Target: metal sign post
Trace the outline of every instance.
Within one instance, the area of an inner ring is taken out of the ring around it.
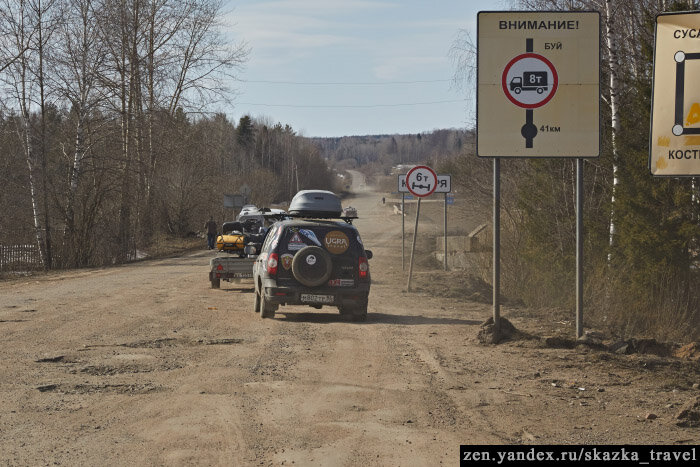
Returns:
[[[448,201],[447,194],[451,192],[451,175],[447,174],[440,175],[436,175],[436,180],[435,187],[432,193],[445,193],[444,228],[444,252],[445,256],[444,261],[444,270],[448,270],[447,261],[447,207]],[[405,193],[414,193],[408,186],[406,182],[408,174],[400,174],[398,177],[398,190],[402,195],[402,214],[405,214],[404,207]],[[402,217],[402,270],[405,270],[404,261],[404,248],[403,244],[404,234],[404,220]],[[420,198],[422,196],[428,196],[426,195],[415,195]],[[430,168],[423,166],[425,168],[432,171]]]
[[[405,178],[405,185],[409,192],[418,198],[416,217],[409,270],[409,274],[407,284],[407,292],[411,292],[411,284],[414,261],[421,202],[422,198],[430,195],[435,192],[438,185],[438,176],[430,167],[424,166],[416,166],[408,172]]]
[[[495,334],[500,326],[500,157],[529,158],[577,158],[576,308],[577,338],[583,334],[583,158],[600,156],[600,46],[600,14],[596,12],[483,11],[478,13],[477,55],[477,156],[494,158],[493,173],[493,312]]]
[[[402,271],[405,270],[405,194],[401,192],[402,198],[401,210],[402,222]]]
[[[447,244],[447,191],[444,194],[444,270],[447,271],[448,269],[448,264],[447,255],[448,251]]]
[[[494,158],[493,163],[493,265],[492,269],[493,275],[493,284],[492,288],[493,296],[492,300],[493,306],[494,335],[498,336],[500,329],[500,158]]]
[[[414,262],[415,251],[417,236],[419,218],[420,214],[421,200],[420,196],[418,199],[416,214],[416,219],[414,229],[412,244],[409,272],[407,284],[407,291],[410,292],[411,288],[412,275]]]
[[[579,158],[577,161],[577,178],[576,201],[576,337],[580,339],[583,335],[583,236],[583,203],[584,183],[583,164],[584,160]]]

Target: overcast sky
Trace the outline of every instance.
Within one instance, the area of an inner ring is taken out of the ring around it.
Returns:
[[[468,29],[476,39],[476,13],[481,10],[504,9],[503,1],[435,0],[378,0],[227,0],[225,22],[236,39],[246,41],[251,49],[249,59],[240,75],[234,108],[226,111],[235,120],[246,114],[288,124],[304,136],[337,136],[370,134],[415,133],[445,128],[464,128],[473,126],[473,99],[467,101],[467,91],[456,89],[452,83],[455,68],[447,54],[460,29]]]

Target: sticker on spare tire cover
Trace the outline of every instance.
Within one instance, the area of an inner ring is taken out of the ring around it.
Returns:
[[[334,230],[329,232],[325,235],[324,242],[326,248],[330,253],[338,255],[343,254],[349,247],[349,239],[347,235],[343,232],[338,230]]]
[[[292,237],[289,241],[287,247],[288,250],[292,251],[296,251],[300,250],[306,246],[307,246],[303,241],[300,236],[298,232],[295,232]]]
[[[290,270],[292,266],[293,257],[295,257],[291,254],[286,253],[288,254],[283,254],[280,259],[281,259],[281,263],[284,270]]]
[[[300,229],[299,232],[318,246],[322,246],[321,242],[318,239],[314,232],[308,229]]]

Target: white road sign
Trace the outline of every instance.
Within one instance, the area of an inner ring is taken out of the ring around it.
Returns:
[[[437,174],[437,185],[434,193],[451,193],[451,175],[441,174]],[[406,174],[399,174],[398,177],[398,192],[403,193],[410,193],[406,184]]]
[[[406,185],[409,192],[415,196],[420,197],[425,197],[435,192],[437,185],[437,174],[430,167],[424,166],[416,166],[407,173],[406,178]]]
[[[658,14],[656,20],[651,129],[649,149],[649,166],[652,176],[700,176],[700,79],[700,39],[700,12]]]
[[[477,16],[477,139],[476,152],[479,157],[567,157],[575,158],[598,157],[600,150],[600,71],[600,16],[598,12],[528,11],[481,11]]]

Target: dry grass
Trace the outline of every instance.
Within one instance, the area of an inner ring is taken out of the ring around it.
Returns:
[[[207,247],[206,238],[190,237],[185,237],[185,238],[167,235],[156,237],[151,245],[144,251],[148,254],[147,258],[158,258],[172,256],[183,252],[201,249],[205,249]]]

